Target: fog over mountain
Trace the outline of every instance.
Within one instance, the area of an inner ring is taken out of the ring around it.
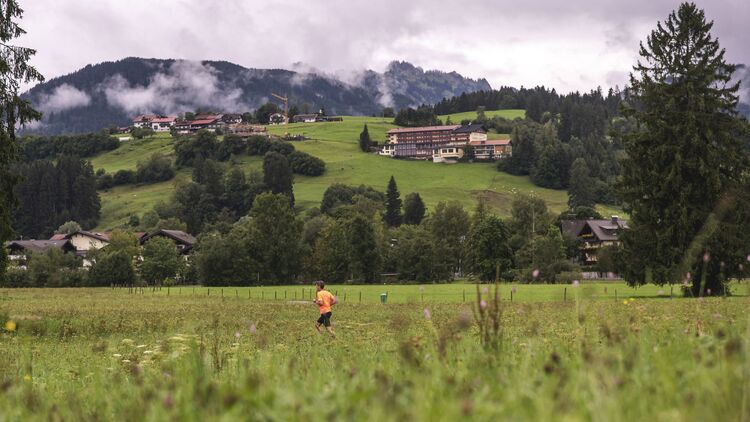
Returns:
[[[122,60],[91,65],[70,74],[54,78],[31,89],[26,95],[45,117],[27,130],[39,133],[71,133],[91,131],[114,125],[126,125],[134,115],[142,113],[176,114],[201,108],[224,112],[243,112],[252,110],[270,99],[272,92],[289,95],[291,104],[316,110],[324,106],[328,114],[361,115],[381,114],[383,107],[400,108],[432,103],[466,92],[492,89],[487,81],[468,79],[456,73],[422,69],[405,62],[392,62],[384,73],[378,73],[370,70],[345,74],[329,74],[297,63],[292,70],[247,68],[224,61],[195,61],[164,59],[127,58]]]

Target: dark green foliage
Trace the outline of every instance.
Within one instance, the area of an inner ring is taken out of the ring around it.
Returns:
[[[293,174],[289,162],[285,156],[276,152],[271,151],[265,154],[263,162],[263,179],[264,183],[271,193],[278,194],[282,194],[288,197],[292,205],[294,204],[293,181]]]
[[[487,215],[475,220],[468,238],[469,257],[467,264],[468,270],[478,275],[482,281],[498,281],[504,272],[511,270],[513,266],[513,252],[510,246],[510,232],[503,221],[493,215]]]
[[[568,191],[568,206],[571,210],[580,207],[586,207],[593,208],[595,204],[595,194],[593,180],[590,176],[589,170],[585,160],[581,158],[577,158],[573,163],[571,167]]]
[[[131,184],[136,183],[138,177],[136,172],[132,170],[121,169],[116,172],[113,176],[113,185],[116,186],[127,184]],[[170,162],[170,169],[171,167],[171,160]]]
[[[380,203],[385,203],[385,195],[369,186],[361,185],[358,187],[354,187],[338,183],[334,183],[328,187],[324,193],[321,203],[320,210],[323,213],[330,214],[338,207],[344,205],[353,205],[355,196],[359,195]]]
[[[85,283],[85,271],[81,269],[81,261],[77,259],[74,253],[64,253],[58,249],[51,249],[43,253],[32,253],[29,258],[27,285],[21,287],[82,287]]]
[[[455,274],[460,274],[463,270],[462,266],[465,258],[465,240],[469,230],[469,216],[458,201],[452,201],[447,203],[440,202],[431,213],[426,223],[431,235],[435,253],[439,258],[435,266],[435,278],[442,280],[452,279]]]
[[[285,156],[288,156],[295,151],[294,147],[291,143],[287,142],[279,141],[271,141],[269,149],[270,152],[275,152]]]
[[[342,219],[340,220],[327,220],[327,224],[321,229],[318,237],[314,244],[308,272],[315,278],[319,279],[322,278],[331,283],[341,283],[349,280],[351,275],[350,268],[350,242],[351,238],[348,231],[349,220]]]
[[[167,278],[176,278],[183,268],[185,263],[172,240],[161,236],[157,236],[150,239],[144,244],[139,271],[142,278],[146,283],[153,285],[161,285]]]
[[[131,285],[135,283],[136,279],[136,275],[132,261],[132,256],[123,250],[109,252],[105,252],[98,254],[95,261],[89,271],[88,276],[88,285],[94,286],[125,285]]]
[[[535,163],[540,146],[538,145],[541,141],[543,128],[540,124],[533,123],[518,124],[513,130],[511,137],[513,141],[513,151],[512,156],[501,162],[502,170],[508,173],[516,175],[529,175]]]
[[[436,255],[433,241],[430,233],[424,225],[403,225],[393,232],[393,237],[398,240],[393,247],[389,249],[389,260],[393,262],[393,268],[399,275],[399,280],[423,282],[434,281],[442,279],[436,270],[437,261],[443,258]]]
[[[257,196],[250,214],[250,218],[247,229],[247,234],[250,244],[250,250],[254,252],[254,257],[258,261],[260,278],[265,283],[282,284],[289,283],[294,280],[301,270],[302,258],[302,249],[301,236],[303,225],[301,221],[297,220],[287,195],[264,193]]]
[[[563,189],[567,186],[570,176],[570,159],[569,148],[557,140],[552,143],[545,145],[532,170],[531,175],[532,182],[538,186],[554,189]]]
[[[192,166],[197,159],[206,159],[213,158],[216,153],[218,144],[217,135],[207,130],[200,130],[193,135],[181,136],[175,140],[174,145],[177,166]]]
[[[217,150],[215,154],[215,158],[220,161],[226,161],[233,155],[241,155],[247,152],[247,142],[241,137],[235,134],[229,134],[223,137],[225,138],[218,145]]]
[[[395,113],[393,108],[391,107],[384,107],[382,111],[382,116],[385,118],[391,118],[395,117]]]
[[[401,109],[396,115],[393,123],[399,126],[409,127],[430,126],[439,125],[440,122],[431,106],[421,106],[416,109],[410,108]]]
[[[366,124],[365,123],[363,130],[360,134],[359,139],[359,146],[362,152],[369,152],[372,145],[372,141],[369,134],[368,129]]]
[[[153,136],[155,132],[150,128],[132,127],[130,130],[131,135],[135,138],[138,139],[142,139],[146,137]]]
[[[741,220],[745,206],[742,202],[748,168],[747,152],[741,140],[742,124],[736,115],[738,84],[730,83],[736,66],[726,63],[723,50],[710,32],[713,24],[705,20],[704,12],[693,4],[683,3],[676,12],[672,12],[664,23],[660,23],[640,49],[640,59],[631,76],[633,94],[638,107],[625,109],[626,115],[640,124],[640,129],[623,137],[627,158],[623,161],[622,198],[630,207],[630,228],[622,237],[627,268],[623,273],[627,281],[635,285],[653,282],[659,284],[685,282],[692,295],[725,294],[725,281],[738,274],[746,250],[736,250],[747,244],[747,220]]]
[[[105,133],[88,133],[77,135],[39,136],[25,136],[20,139],[19,144],[21,158],[25,161],[53,158],[62,155],[74,155],[82,157],[89,157],[104,152],[116,149],[120,146],[120,142],[116,138],[112,137]]]
[[[17,158],[16,128],[41,117],[41,114],[33,109],[28,101],[18,96],[21,84],[32,85],[36,82],[41,82],[45,79],[34,67],[29,65],[30,58],[35,54],[35,50],[14,45],[14,40],[25,32],[18,24],[21,19],[23,12],[15,0],[8,0],[3,3],[3,9],[0,15],[0,81],[0,110],[3,117],[0,121],[0,246],[13,235],[12,222],[13,210],[17,203],[14,188],[19,179],[11,167]],[[0,251],[0,281],[2,281],[6,267],[6,254],[4,246]]]
[[[402,203],[395,179],[391,175],[387,188],[385,206],[386,204],[386,210],[383,219],[389,227],[397,227],[401,225],[402,221]]]
[[[546,234],[532,236],[516,254],[515,258],[517,266],[522,269],[521,274],[522,282],[568,282],[565,273],[576,273],[580,270],[566,258],[566,248],[560,231],[556,226],[551,226],[546,230]]]
[[[268,152],[271,146],[271,141],[267,137],[258,135],[254,135],[249,137],[247,141],[247,154],[252,156],[261,155],[265,155],[266,152]]]
[[[403,224],[419,225],[425,216],[426,211],[426,207],[419,194],[419,193],[414,192],[406,195],[404,202],[404,211]]]
[[[36,161],[26,164],[18,164],[15,168],[16,173],[22,177],[22,182],[16,186],[15,191],[20,204],[15,213],[14,227],[20,235],[35,238],[47,238],[60,224],[70,220],[78,221],[85,229],[95,226],[100,214],[100,201],[96,188],[96,182],[91,164],[76,157],[61,156],[55,165],[49,161]]]
[[[325,171],[325,162],[318,158],[303,152],[295,151],[290,154],[287,157],[293,173],[308,176],[321,176]]]
[[[148,183],[155,183],[170,180],[174,177],[175,173],[172,164],[172,159],[162,154],[156,153],[149,157],[146,161],[139,161],[137,164],[136,181],[143,184]],[[115,184],[124,184],[122,183],[117,183],[118,178],[117,175],[119,172],[115,174]]]
[[[381,257],[375,233],[371,221],[363,216],[358,215],[348,222],[348,232],[350,263],[350,268],[353,281],[368,283],[377,282],[379,279],[379,272],[381,264]]]
[[[66,235],[70,234],[75,233],[82,230],[81,226],[75,221],[70,220],[66,222],[59,226],[55,232],[57,234],[66,234]]]

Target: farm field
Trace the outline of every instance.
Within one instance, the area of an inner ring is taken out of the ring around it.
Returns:
[[[334,308],[335,339],[316,334],[313,325],[318,309],[302,301],[210,296],[156,293],[130,294],[127,289],[24,289],[0,291],[0,352],[3,357],[0,366],[0,414],[7,420],[211,420],[304,420],[337,419],[360,420],[601,420],[617,414],[617,420],[712,420],[718,414],[725,420],[743,420],[750,402],[750,326],[747,296],[702,299],[654,298],[656,286],[646,286],[634,300],[590,299],[585,289],[603,290],[603,283],[568,286],[569,300],[494,302],[491,294],[459,304],[430,295],[424,302],[387,304],[342,302]],[[389,298],[420,293],[420,285],[403,286],[366,286],[367,295],[389,288]],[[453,292],[473,284],[425,286],[425,293]],[[539,293],[563,286],[523,286],[516,286],[519,298],[539,287]],[[478,323],[472,312],[482,309],[487,324]],[[486,331],[497,320],[499,329]]]
[[[472,209],[480,196],[500,216],[509,216],[511,200],[516,193],[532,193],[544,199],[553,211],[559,212],[567,207],[567,192],[536,187],[525,177],[514,176],[496,171],[494,164],[486,163],[462,164],[437,164],[429,162],[398,160],[360,152],[356,139],[366,123],[372,139],[383,143],[388,129],[395,127],[389,119],[373,117],[347,117],[341,122],[289,124],[289,133],[302,134],[312,139],[294,143],[297,149],[322,158],[327,164],[326,173],[319,177],[295,176],[295,190],[296,204],[303,208],[318,206],[326,188],[333,183],[343,183],[352,185],[367,184],[384,190],[390,176],[395,176],[402,196],[412,192],[419,192],[429,209],[441,201],[458,200],[468,209]],[[174,187],[174,181],[144,186],[123,186],[100,192],[102,200],[102,214],[97,230],[105,230],[125,223],[130,214],[144,214],[157,199],[168,200]],[[158,134],[151,138],[123,145],[117,150],[102,154],[91,159],[95,169],[103,168],[109,173],[125,168],[134,169],[138,161],[146,158],[153,152],[172,153],[172,140],[168,134]],[[239,157],[234,164],[248,171],[262,169],[262,160],[258,157]],[[189,180],[189,169],[178,172],[177,180]],[[283,126],[270,126],[271,134],[283,135]],[[623,213],[610,208],[600,207],[600,211],[606,215]]]

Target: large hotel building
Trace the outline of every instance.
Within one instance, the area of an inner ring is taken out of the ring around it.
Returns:
[[[392,129],[388,131],[388,142],[383,147],[380,154],[397,158],[430,159],[437,162],[444,161],[457,160],[463,157],[464,146],[468,144],[480,149],[484,152],[481,156],[476,157],[482,159],[490,159],[499,158],[505,155],[510,155],[510,141],[488,141],[486,130],[479,124],[461,126],[457,125],[434,126]],[[500,154],[489,153],[488,147]]]

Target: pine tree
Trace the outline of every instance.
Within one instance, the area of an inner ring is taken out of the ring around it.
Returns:
[[[374,282],[378,280],[379,271],[381,262],[376,235],[372,223],[366,218],[360,215],[356,215],[350,222],[349,227],[350,263],[350,267],[353,280],[361,282]]]
[[[19,180],[9,167],[17,159],[16,127],[40,118],[41,114],[34,110],[28,101],[19,97],[20,83],[42,82],[44,78],[28,63],[35,50],[12,45],[11,42],[26,32],[16,24],[24,13],[15,0],[0,0],[0,66],[0,110],[2,114],[0,121],[0,245],[11,238],[13,209],[17,204],[13,188]],[[5,274],[6,260],[5,248],[0,248],[0,279]]]
[[[568,192],[568,206],[571,211],[579,207],[594,207],[595,203],[594,181],[590,176],[589,169],[584,158],[577,158],[573,163],[571,167],[570,178]]]
[[[404,213],[403,222],[404,224],[419,225],[425,216],[426,209],[425,205],[420,196],[419,193],[414,192],[406,195],[404,202]]]
[[[369,134],[367,125],[365,123],[363,130],[360,134],[359,139],[359,145],[360,149],[364,152],[369,152],[372,144],[372,142]]]
[[[624,253],[627,266],[624,276],[630,284],[685,282],[691,294],[724,294],[726,280],[734,276],[740,267],[742,255],[729,246],[737,243],[738,227],[746,226],[747,222],[732,222],[727,218],[737,214],[737,193],[741,187],[741,178],[748,173],[747,156],[738,135],[741,126],[736,114],[738,84],[730,83],[736,66],[726,63],[723,50],[710,32],[714,23],[706,21],[704,12],[691,3],[683,3],[676,12],[672,12],[664,23],[659,23],[640,50],[641,58],[631,74],[632,95],[638,107],[625,109],[625,114],[637,121],[641,129],[625,136],[624,144],[628,159],[624,160],[621,188],[622,197],[631,207],[631,228],[623,235]]]
[[[386,211],[384,217],[384,221],[391,227],[398,227],[402,222],[402,202],[400,198],[400,194],[397,187],[396,182],[392,175],[388,184],[386,196]]]
[[[263,181],[270,191],[275,194],[283,194],[289,197],[292,205],[294,204],[293,181],[293,174],[287,158],[283,155],[276,152],[269,152],[264,156],[263,167],[263,172],[264,176]]]

